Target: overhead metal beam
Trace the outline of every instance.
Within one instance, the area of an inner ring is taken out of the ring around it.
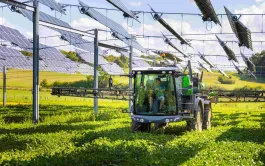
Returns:
[[[111,45],[110,45],[103,43],[98,43],[98,46],[101,47],[107,48],[119,51],[125,51],[126,52],[130,50],[124,48]]]
[[[25,4],[24,3],[13,0],[0,0],[0,2],[13,6],[27,10],[34,12],[35,11],[35,7]]]
[[[73,33],[78,34],[83,36],[87,36],[94,37],[94,34],[86,32],[87,31],[82,31],[77,29],[65,27],[50,23],[44,21],[40,21],[39,24],[40,25],[48,27],[57,29],[62,30]]]

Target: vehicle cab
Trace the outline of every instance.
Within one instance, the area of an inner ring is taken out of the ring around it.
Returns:
[[[182,95],[185,89],[183,87],[183,81],[187,75],[183,74],[183,68],[176,66],[172,67],[151,67],[135,68],[133,69],[134,85],[134,94],[132,107],[130,108],[131,112],[131,117],[134,122],[143,123],[162,123],[177,122],[182,120],[183,116],[184,109],[182,106]],[[188,95],[188,97],[192,98],[192,95]]]

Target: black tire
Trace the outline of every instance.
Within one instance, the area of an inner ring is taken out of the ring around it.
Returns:
[[[202,107],[200,106],[197,107],[199,108],[195,111],[195,115],[194,119],[187,121],[187,130],[190,131],[202,131],[203,116],[202,115]]]
[[[203,126],[202,126],[204,130],[208,130],[211,129],[211,125],[212,115],[212,110],[210,105],[206,107],[204,111],[204,115]]]
[[[154,129],[157,130],[162,128],[168,125],[166,124],[168,123],[155,123],[154,125]]]
[[[151,124],[149,123],[141,123],[133,121],[132,121],[131,125],[132,131],[139,132],[137,131],[144,132],[150,132],[150,130]]]

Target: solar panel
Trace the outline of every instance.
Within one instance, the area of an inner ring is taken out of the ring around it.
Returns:
[[[32,61],[30,57],[26,57],[23,55],[17,50],[16,50],[2,46],[0,46],[0,53],[1,67],[5,66],[4,65],[9,68],[27,69],[31,69],[32,67]]]
[[[72,45],[79,48],[84,49],[84,50],[94,52],[94,46],[93,42],[88,41],[83,39],[81,35],[71,32],[65,31],[65,30],[48,27],[49,28],[60,33],[62,35],[62,39],[66,40],[67,41]],[[72,29],[72,27],[67,23],[61,20],[51,16],[45,13],[41,12],[40,13],[40,20],[46,22],[60,26]],[[31,21],[32,21],[32,12],[23,9],[19,9],[20,12]],[[106,53],[99,48],[99,53],[100,55],[104,55]]]
[[[77,49],[75,49],[75,50],[78,55],[79,56],[86,62],[92,64],[94,64],[94,54],[89,52],[82,51]],[[100,65],[109,63],[104,57],[99,55],[98,58],[98,64]]]
[[[81,63],[78,65],[77,72],[85,75],[93,75],[94,73],[94,68],[86,64],[81,64]]]
[[[13,44],[20,46],[22,48],[29,48],[30,46],[30,42],[25,36],[21,34],[18,30],[11,28],[1,25],[0,26],[0,38],[7,41],[11,42]]]
[[[222,26],[220,22],[214,9],[210,0],[195,0],[196,3],[203,15],[203,21],[212,21],[216,24],[220,24],[218,25]]]
[[[130,54],[130,52],[121,51],[117,51],[120,53],[124,56],[128,58],[129,58]],[[132,57],[141,57],[136,53],[134,51]]]
[[[65,14],[65,12],[61,5],[56,2],[57,1],[51,0],[39,0],[39,2],[46,6],[50,7],[50,8],[59,12],[63,14]]]
[[[241,52],[241,57],[242,55],[243,60],[247,66],[249,71],[254,72],[256,72],[256,67],[252,61]]]
[[[200,67],[205,69],[207,71],[211,73],[213,73],[210,68],[209,68],[205,65],[199,61],[197,61]]]
[[[181,44],[185,44],[190,46],[191,47],[192,47],[190,43],[187,42],[189,41],[187,41],[179,34],[166,22],[163,18],[156,13],[156,11],[153,11],[155,10],[151,8],[151,9],[155,14],[153,15],[152,13],[153,18],[156,20],[162,25],[177,38],[178,38],[179,41],[180,39]]]
[[[59,29],[52,28],[48,27],[51,29],[58,32],[62,35],[61,38],[61,39],[66,41],[70,43],[72,45],[83,50],[90,51],[88,52],[93,52],[94,54],[94,42],[88,41],[82,38],[82,36],[71,32],[66,31]],[[99,55],[105,55],[106,53],[106,52],[99,48],[98,49]]]
[[[132,62],[133,65],[132,66],[133,68],[140,67],[150,67],[150,65],[146,62],[144,60],[138,59],[133,59]]]
[[[236,64],[232,61],[233,64],[238,73],[239,74],[243,74],[243,73]]]
[[[103,70],[104,71],[110,75],[119,75],[124,74],[124,72],[122,68],[115,63],[106,63],[108,64],[100,65]]]
[[[202,54],[197,50],[199,55],[201,59],[207,63],[211,68],[214,68],[213,64],[205,57],[206,56]]]
[[[60,26],[64,27],[69,28],[71,29],[72,27],[67,23],[57,18],[51,16],[45,13],[40,11],[39,13],[40,15],[40,21],[46,22]],[[26,17],[31,21],[33,20],[33,15],[31,11],[23,10],[25,9],[18,8],[18,9],[22,15],[23,14]]]
[[[234,60],[235,62],[239,62],[238,61],[235,54],[226,44],[227,43],[225,43],[216,35],[217,38],[219,43],[222,47],[226,53],[228,57],[228,60]]]
[[[252,50],[253,50],[252,44],[251,31],[241,22],[238,17],[234,15],[225,7],[224,7],[230,24],[232,29],[239,41],[239,47],[244,46]]]
[[[136,41],[137,40],[131,39],[127,39],[125,38],[121,35],[116,33],[112,33],[112,36],[122,41],[126,44],[133,47],[134,48],[144,53],[146,53],[147,50]]]
[[[120,34],[125,37],[128,38],[132,38],[132,35],[131,35],[119,24],[110,19],[102,14],[91,8],[87,5],[81,1],[79,0],[79,2],[82,7],[80,10],[82,13],[88,15],[90,17],[91,17],[100,23],[111,29],[113,31]]]
[[[165,42],[166,43],[176,50],[180,53],[186,58],[190,58],[189,57],[186,53],[183,52],[174,45],[163,33],[164,40]]]
[[[130,17],[138,21],[139,23],[139,20],[138,20],[136,15],[130,10],[119,0],[107,0],[107,1],[117,8],[123,12],[124,12],[123,16],[126,17]]]
[[[217,67],[215,68],[224,76],[228,78],[230,78],[225,72]]]

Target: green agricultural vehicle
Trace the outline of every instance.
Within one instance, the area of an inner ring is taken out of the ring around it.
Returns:
[[[204,129],[210,129],[212,116],[211,101],[209,100],[207,95],[200,93],[202,87],[201,78],[198,78],[198,75],[193,75],[190,65],[188,65],[189,71],[185,73],[182,68],[177,66],[161,67],[152,67],[134,68],[133,71],[134,84],[132,105],[130,109],[130,113],[132,120],[132,131],[150,131],[151,125],[153,122],[156,130],[165,126],[169,123],[175,122],[186,121],[188,130],[196,130],[200,131]]]

